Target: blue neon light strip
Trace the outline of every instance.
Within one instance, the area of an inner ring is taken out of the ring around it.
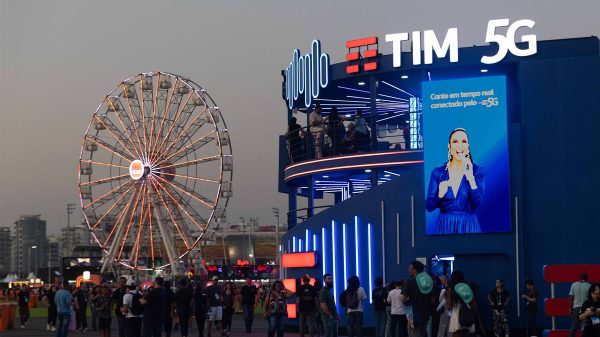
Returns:
[[[347,287],[347,255],[346,228],[346,223],[343,223],[343,234],[342,232],[343,238],[343,268],[344,274],[343,272],[344,278],[344,289],[348,288]]]
[[[359,234],[358,229],[358,218],[359,217],[355,216],[355,230],[354,234],[355,238],[355,252],[356,270],[356,274],[357,276],[360,275],[359,262],[359,242],[358,238]]]
[[[303,248],[302,243],[302,239],[298,239],[299,252],[302,252],[302,246]]]
[[[335,236],[335,223],[332,219],[332,236],[331,234],[332,240],[332,257],[333,257],[332,261],[334,262],[332,265],[332,276],[334,284],[334,299],[337,305],[337,290],[336,267],[335,263],[336,259],[336,246],[335,241],[336,243]]]
[[[291,247],[293,247],[292,252],[294,252],[295,254],[296,250],[296,239],[295,235],[292,239],[293,246]]]
[[[369,277],[369,293],[372,293],[373,288],[372,277],[372,252],[371,231],[371,225],[372,224],[368,223],[368,257]],[[370,303],[372,304],[372,296],[368,296],[369,298]]]
[[[325,232],[325,227],[323,227],[322,230],[322,244],[321,248],[322,254],[322,260],[323,276],[326,272],[326,250],[325,239],[326,241]]]
[[[317,251],[317,238],[316,234],[313,234],[313,247],[312,247],[315,252]]]
[[[309,235],[309,231],[307,228],[305,232],[306,236],[305,244],[306,248],[305,249],[307,252],[310,251],[309,245],[310,243]],[[314,251],[314,248],[313,249]]]

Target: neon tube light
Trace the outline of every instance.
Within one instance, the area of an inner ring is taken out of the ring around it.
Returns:
[[[299,252],[302,252],[302,239],[298,239]]]
[[[346,230],[346,223],[343,223],[343,234],[342,232],[343,238],[343,256],[344,284],[344,289],[348,288],[347,287],[347,248],[346,235],[347,237]]]
[[[317,238],[316,234],[313,234],[313,247],[312,247],[315,252],[317,251]]]
[[[371,231],[371,225],[372,224],[368,223],[368,255],[369,281],[369,286],[370,292],[371,294],[373,289],[372,276],[372,252]],[[372,296],[369,296],[369,300],[372,305]]]
[[[404,150],[400,151],[387,152],[377,153],[372,153],[353,155],[341,156],[330,158],[317,159],[296,164],[286,167],[286,171],[292,168],[299,166],[329,161],[336,160],[353,158],[357,158],[377,156],[383,156],[401,154],[409,153],[413,153],[424,152],[421,150]]]
[[[335,233],[335,223],[332,219],[332,256],[333,260],[332,269],[332,276],[334,284],[334,300],[337,305],[337,292],[336,267],[335,263],[336,259],[336,254]]]
[[[306,229],[306,234],[305,247],[306,245],[305,250],[308,251],[310,250],[309,247],[310,240],[309,231],[310,230]],[[313,249],[314,251],[314,246]]]
[[[322,260],[323,276],[326,272],[326,250],[325,239],[326,241],[325,233],[325,229],[323,226],[322,231],[322,244],[321,248],[322,256]]]
[[[359,242],[358,238],[359,234],[358,229],[358,218],[359,217],[355,216],[355,230],[354,234],[355,238],[355,247],[356,275],[358,276],[360,275],[359,262]]]
[[[378,167],[393,166],[402,165],[417,164],[421,164],[425,161],[421,160],[416,160],[412,161],[400,161],[396,162],[374,163],[354,165],[349,165],[332,167],[301,172],[294,174],[290,175],[289,177],[285,178],[285,181],[300,176],[306,175],[323,172],[327,172],[339,170],[358,168],[369,168]]]
[[[293,251],[295,254],[296,250],[296,238],[295,235],[292,239],[293,245],[292,253]]]

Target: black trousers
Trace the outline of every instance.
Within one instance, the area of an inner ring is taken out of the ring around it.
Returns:
[[[195,318],[199,332],[199,337],[204,337],[204,329],[206,318],[206,312],[195,312]]]
[[[127,337],[141,337],[142,322],[142,318],[141,317],[139,317],[134,318],[125,318],[126,333]]]
[[[179,325],[181,336],[185,336],[184,337],[188,335],[189,328],[189,324],[190,312],[188,311],[178,311]]]

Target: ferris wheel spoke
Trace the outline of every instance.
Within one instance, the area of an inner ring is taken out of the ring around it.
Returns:
[[[155,180],[157,185],[159,186],[164,190],[174,203],[178,207],[183,211],[198,228],[199,229],[204,233],[206,229],[206,228],[200,225],[192,215],[188,213],[188,212],[185,208],[168,190],[168,189],[163,186],[160,182]],[[197,214],[196,215],[197,217],[206,223],[206,220]],[[180,198],[181,201],[184,198]],[[179,193],[178,196],[180,196]]]
[[[156,203],[159,205],[154,207],[154,211],[158,224],[158,228],[162,238],[162,242],[168,258],[172,267],[172,270],[174,273],[179,271],[178,255],[172,242],[171,232],[163,220],[163,216],[160,211],[161,209],[160,203],[157,199]],[[163,251],[162,248],[159,250]]]
[[[188,146],[183,147],[167,157],[156,163],[158,164],[169,161],[171,158],[175,157],[173,161],[175,162],[193,152],[201,148],[215,139],[215,137],[210,136],[218,131],[214,130],[196,140],[187,145]],[[165,151],[167,153],[171,147]],[[182,153],[182,151],[186,151]]]
[[[182,136],[187,133],[191,126],[196,125],[196,123],[205,113],[208,109],[206,106],[195,118],[194,120],[179,132],[179,133],[171,143],[171,144],[166,150],[161,153],[160,157],[156,158],[156,160],[159,160],[166,155],[167,155],[174,145],[178,143]],[[196,130],[191,134],[193,135],[200,128],[206,123],[204,122],[198,126]]]
[[[206,178],[195,177],[187,175],[175,174],[164,172],[162,172],[161,175],[167,176],[178,177],[200,181],[215,183],[219,183],[220,182],[219,180]]]
[[[146,93],[144,90],[144,75],[140,73],[140,90],[143,96],[141,100],[140,110],[141,116],[142,131],[144,136],[144,149],[145,153],[149,153],[148,152],[147,144],[148,146],[147,133],[145,115],[145,107]]]
[[[79,186],[93,186],[119,180],[124,179],[130,177],[130,175],[128,174],[124,174],[122,175],[116,176],[108,178],[91,181],[79,184],[81,185]]]
[[[87,136],[86,140],[87,139],[107,150],[126,160],[126,161],[130,161],[134,160],[134,158],[123,152],[118,149],[117,148],[98,138],[93,136]]]
[[[122,142],[121,138],[120,138],[114,133],[113,129],[114,125],[111,123],[106,123],[96,115],[96,120],[98,120],[102,125],[106,127],[106,128],[116,141],[120,144],[123,149],[127,151],[132,158],[135,158],[135,156]]]
[[[162,169],[167,168],[174,168],[183,167],[191,165],[204,163],[213,161],[218,160],[221,158],[218,154],[213,156],[205,157],[197,159],[179,163],[177,163],[161,167]]]
[[[132,184],[126,192],[122,194],[122,196],[109,208],[107,212],[105,212],[101,218],[92,226],[92,229],[96,229],[96,228],[101,222],[119,203],[122,200],[126,197],[129,192],[135,185],[136,184]],[[90,206],[91,204],[84,207],[84,209]]]
[[[156,154],[158,144],[160,137],[162,134],[164,126],[168,113],[170,109],[171,103],[174,93],[175,89],[169,91],[168,98],[166,104],[163,108],[163,116],[161,124],[158,131],[156,135],[156,139],[153,141],[154,145],[151,150],[153,156],[152,160]],[[179,78],[176,78],[173,88],[176,88],[179,82]]]
[[[149,240],[150,246],[149,244],[152,267],[152,268],[156,268],[155,267],[154,244],[153,239],[152,214],[152,204],[150,201],[148,204],[148,209],[149,229]]]
[[[128,167],[120,165],[108,163],[101,162],[97,162],[92,160],[81,160],[81,162],[84,162],[97,165],[104,166],[116,167],[126,169],[128,169]]]
[[[152,112],[151,125],[149,139],[149,148],[152,153],[153,147],[153,141],[154,137],[155,125],[156,113],[158,109],[158,102],[157,102],[159,94],[161,79],[161,73],[158,73],[157,83],[155,91],[153,95],[153,105]]]
[[[128,184],[132,183],[131,179],[130,181],[127,181],[113,189],[104,194],[83,207],[84,210],[102,200],[105,198],[106,198],[117,191]]]
[[[141,155],[141,151],[137,148],[133,141],[133,138],[129,131],[129,128],[126,127],[124,122],[123,121],[120,116],[120,113],[117,111],[121,111],[120,107],[123,106],[119,97],[117,96],[115,97],[116,101],[115,101],[114,103],[112,99],[108,99],[108,101],[111,107],[110,111],[114,112],[115,115],[120,124],[124,131],[122,132],[126,133],[126,137],[124,137],[128,140],[137,156],[139,157]],[[120,105],[117,106],[115,104],[115,102],[116,102]],[[127,113],[124,114],[127,116]]]
[[[162,178],[163,177],[159,177],[157,178],[167,184],[164,186],[170,186],[175,188],[179,190],[205,205],[206,206],[210,209],[214,209],[216,203],[199,193],[189,189],[189,188],[175,181],[168,181]]]
[[[134,253],[134,249],[135,251],[135,255],[134,268],[137,268],[138,256],[139,256],[140,236],[143,228],[144,220],[144,216],[145,214],[144,209],[147,192],[147,189],[145,189],[142,199],[140,214],[140,221],[139,219],[138,229],[134,246],[132,247],[132,251],[130,255],[130,262],[132,257],[133,259]]]
[[[181,231],[181,230],[171,211],[163,197],[159,189],[156,189],[156,192],[165,209],[169,215],[169,217],[176,228],[188,251],[190,247]]]
[[[127,104],[126,106],[128,111],[128,115],[138,140],[138,143],[140,147],[140,152],[143,151],[143,147],[144,143],[143,143],[139,134],[139,132],[136,125],[134,114],[131,102],[131,100],[128,94],[124,94],[126,98]],[[128,92],[126,86],[125,88],[125,83],[123,83],[123,88],[125,93],[127,93]],[[137,100],[137,93],[134,98]],[[135,88],[134,84],[132,86]],[[139,105],[139,100],[138,103]]]
[[[121,244],[117,258],[117,260],[120,260],[121,258],[122,253],[130,231],[132,222],[137,211],[140,195],[144,194],[143,190],[147,187],[144,185],[140,188],[140,191],[134,204],[134,207],[131,214],[129,218],[129,222],[126,228],[126,231]]]
[[[157,153],[161,151],[163,147],[168,140],[171,134],[173,129],[177,123],[177,121],[183,110],[183,109],[187,104],[189,100],[192,96],[190,93],[182,106],[180,103],[180,108],[178,108],[178,110],[173,120],[174,121],[170,121],[171,126],[169,130],[165,136],[156,150]]]

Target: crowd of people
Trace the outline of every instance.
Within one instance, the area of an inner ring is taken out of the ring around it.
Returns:
[[[409,278],[384,285],[382,277],[375,278],[375,288],[368,295],[357,276],[351,276],[338,301],[334,297],[332,274],[325,274],[321,282],[304,275],[296,292],[286,289],[281,281],[275,281],[263,297],[250,278],[238,289],[231,281],[221,285],[215,276],[205,287],[202,282],[193,286],[186,278],[179,281],[175,291],[169,282],[158,276],[151,287],[141,289],[135,281],[120,278],[115,288],[105,284],[89,287],[85,284],[72,290],[68,282],[63,283],[58,280],[49,288],[41,292],[41,298],[48,306],[47,330],[56,331],[57,337],[67,336],[69,330],[87,331],[87,306],[92,310],[91,329],[100,331],[103,337],[110,337],[113,318],[116,322],[119,337],[170,337],[176,328],[182,337],[188,336],[192,319],[196,321],[199,336],[204,337],[205,329],[208,337],[213,333],[227,337],[232,327],[232,316],[238,302],[243,312],[246,333],[252,332],[255,310],[262,302],[263,316],[268,322],[267,337],[284,337],[284,321],[288,316],[288,299],[295,295],[300,337],[307,335],[333,337],[338,335],[339,312],[345,313],[348,337],[363,337],[363,325],[364,303],[370,296],[374,313],[376,337],[463,337],[486,336],[486,330],[482,322],[482,316],[487,314],[477,301],[478,285],[468,280],[463,272],[454,270],[449,278],[427,274],[421,261],[411,261],[408,270]],[[600,337],[600,283],[589,284],[587,275],[583,274],[580,281],[573,283],[569,292],[572,321],[569,337],[575,337],[577,330],[583,328],[583,337]],[[511,297],[500,278],[487,296],[493,320],[493,337],[510,337],[510,326],[507,315]],[[536,320],[538,297],[533,281],[526,280],[527,292],[521,296],[527,311],[528,336],[537,336]],[[25,328],[29,317],[30,288],[25,286],[16,292],[21,328]]]

